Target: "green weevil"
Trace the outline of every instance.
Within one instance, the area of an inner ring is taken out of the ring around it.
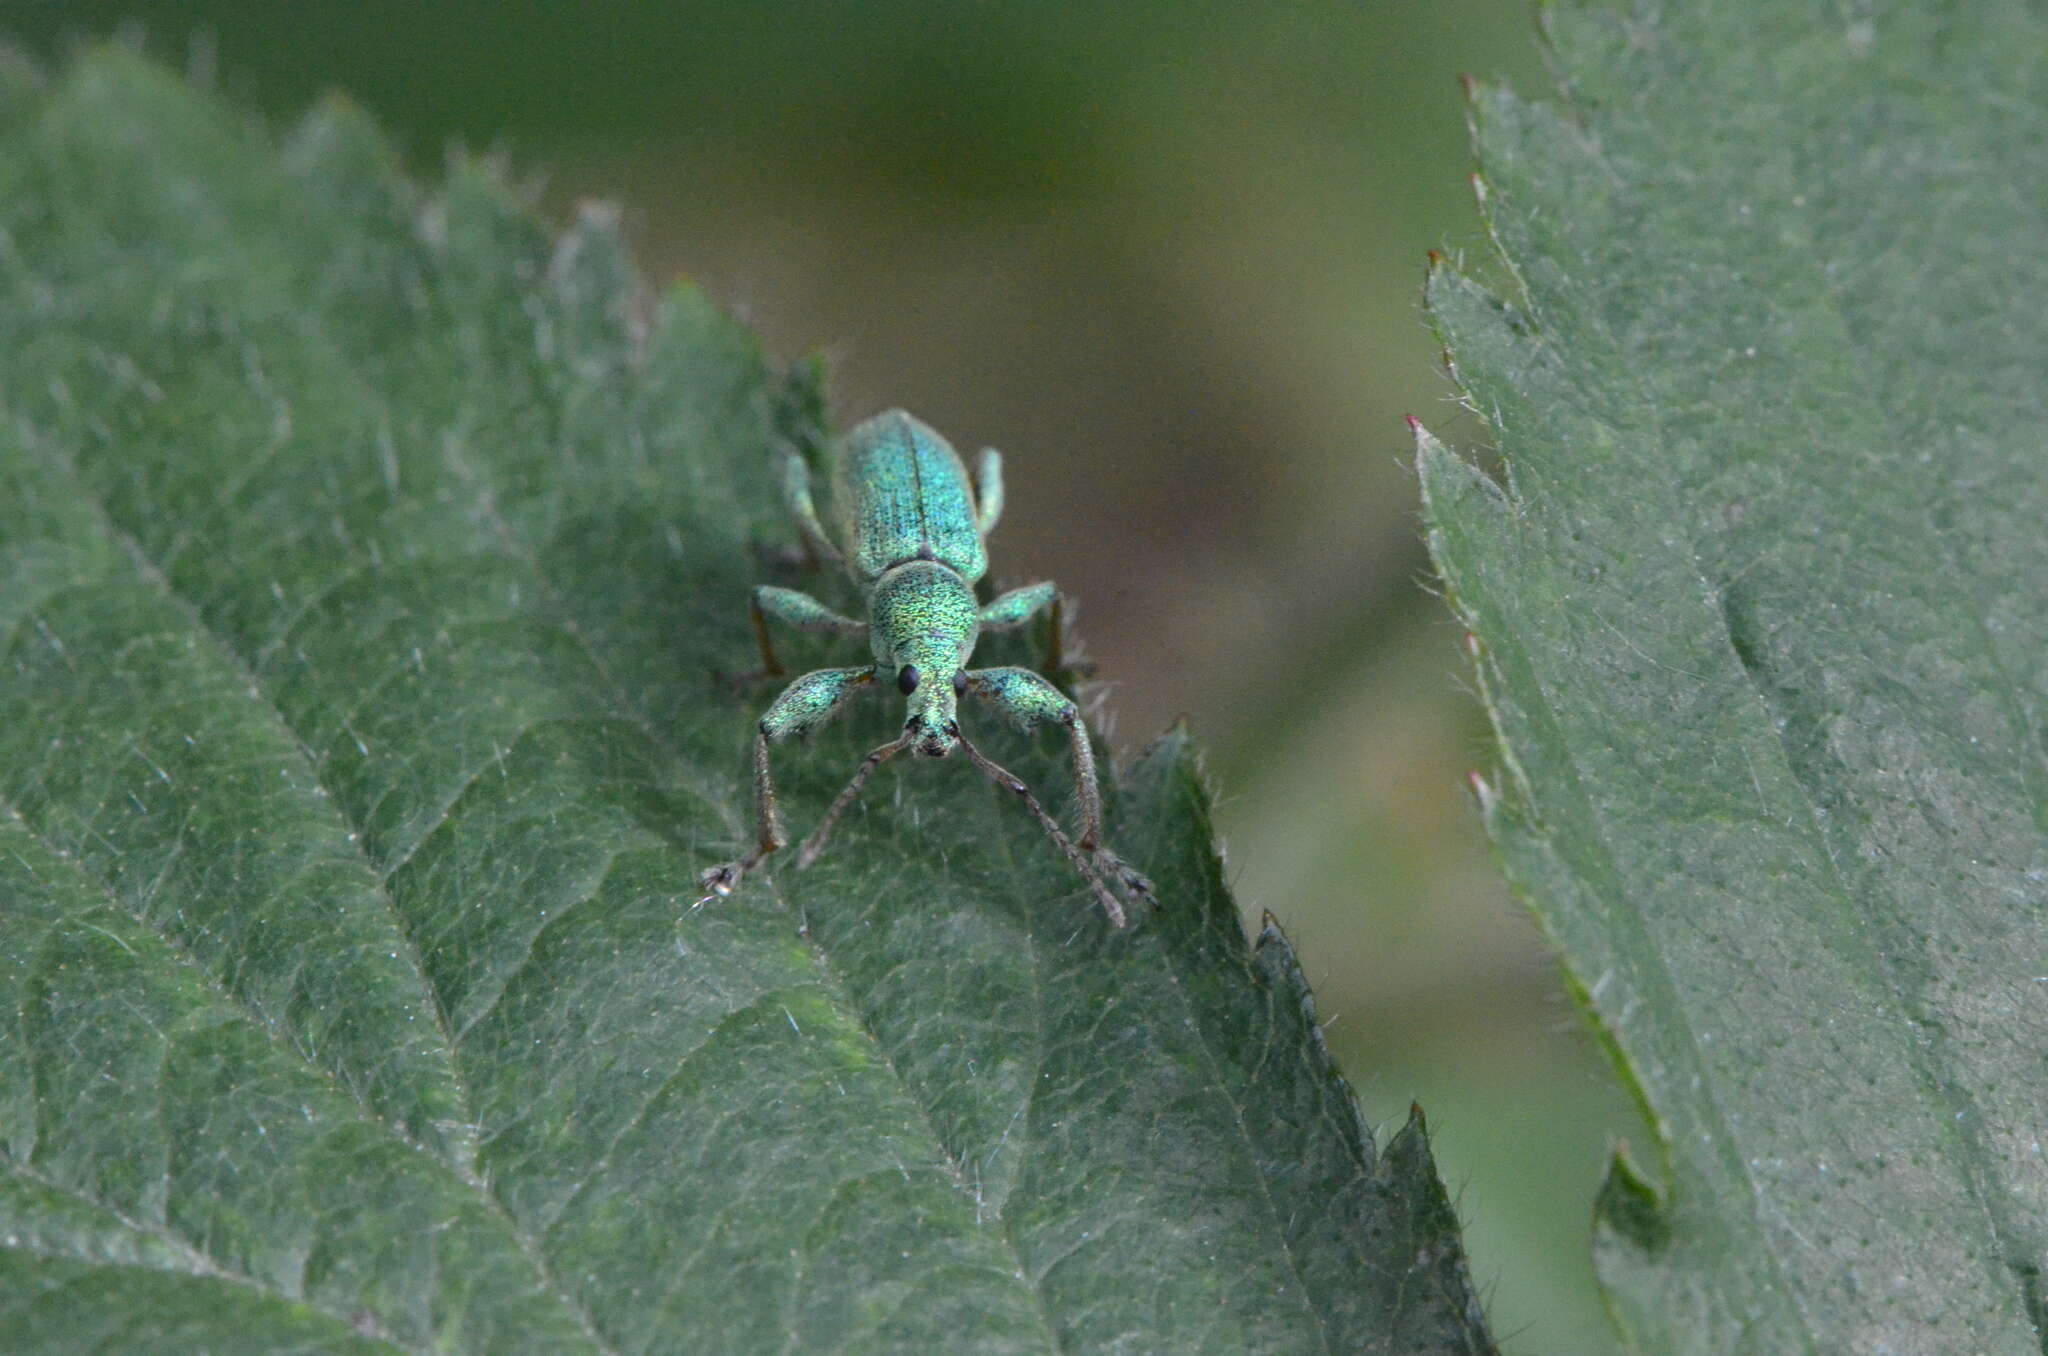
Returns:
[[[818,670],[796,678],[759,720],[752,749],[757,839],[749,853],[703,872],[704,902],[730,894],[745,872],[787,843],[769,764],[770,745],[805,734],[835,715],[851,697],[887,682],[909,699],[901,736],[871,751],[797,853],[799,869],[814,861],[835,823],[879,764],[907,749],[937,759],[958,749],[990,780],[1016,795],[1074,867],[1117,927],[1126,925],[1118,893],[1136,902],[1153,899],[1149,881],[1102,844],[1102,810],[1091,745],[1079,708],[1049,680],[1024,667],[966,668],[981,632],[1017,628],[1049,613],[1056,647],[1060,632],[1059,593],[1049,581],[1018,588],[981,603],[973,588],[987,571],[986,539],[1004,507],[1000,457],[992,448],[980,452],[972,484],[960,457],[940,434],[902,410],[890,410],[851,428],[832,449],[831,506],[839,529],[837,542],[827,534],[813,502],[808,464],[793,450],[784,456],[783,494],[805,545],[821,561],[841,566],[867,599],[868,620],[846,617],[803,592],[764,584],[752,590],[752,618],[766,675],[783,675],[766,625],[770,617],[794,627],[869,639],[872,664]],[[970,695],[987,702],[1027,731],[1044,722],[1066,729],[1082,831],[1071,839],[1020,779],[987,758],[960,732],[958,699]]]

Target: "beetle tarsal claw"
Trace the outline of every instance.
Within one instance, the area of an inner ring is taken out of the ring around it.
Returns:
[[[1128,898],[1158,904],[1153,885],[1148,878],[1107,848],[1096,847],[1089,850],[1092,863],[1100,873],[1114,883]]]
[[[727,863],[703,872],[700,877],[700,887],[708,892],[693,904],[692,909],[700,909],[709,904],[730,897],[741,874],[741,869],[737,863]]]

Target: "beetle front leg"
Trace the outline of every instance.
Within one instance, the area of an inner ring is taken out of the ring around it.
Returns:
[[[788,686],[760,719],[754,740],[753,759],[757,843],[746,855],[703,872],[699,883],[708,893],[697,901],[698,907],[731,894],[746,872],[787,843],[770,769],[769,745],[804,733],[830,719],[849,697],[873,682],[874,668],[870,667],[821,670],[804,675]]]
[[[1147,878],[1101,842],[1101,803],[1090,740],[1084,722],[1080,720],[1078,708],[1069,703],[1065,722],[1069,732],[1071,761],[1083,817],[1082,832],[1076,845],[1091,856],[1097,868],[1110,878],[1129,897],[1156,904],[1152,884]]]
[[[1092,747],[1077,705],[1039,674],[1023,668],[993,668],[967,674],[968,690],[992,703],[1027,732],[1043,721],[1064,726],[1069,736],[1071,763],[1082,823],[1074,845],[1128,897],[1153,901],[1151,882],[1102,843],[1101,802]]]
[[[822,851],[837,821],[857,797],[876,767],[910,746],[917,736],[907,732],[902,736],[871,751],[865,758],[848,784],[834,801],[813,831],[800,846],[796,862],[797,869],[807,868]]]

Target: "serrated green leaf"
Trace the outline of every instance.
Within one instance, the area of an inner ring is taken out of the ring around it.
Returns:
[[[551,243],[484,168],[463,166],[432,196],[406,186],[365,121],[337,101],[277,146],[133,57],[105,52],[6,104],[0,147],[0,1003],[0,1349],[33,1351],[1490,1351],[1418,1122],[1378,1155],[1321,1044],[1302,977],[1276,929],[1247,950],[1212,847],[1206,802],[1182,736],[1156,744],[1112,799],[1115,841],[1155,877],[1165,907],[1131,933],[1112,932],[1034,825],[959,762],[891,767],[815,869],[761,873],[727,904],[694,909],[698,873],[747,839],[746,749],[760,703],[712,680],[747,666],[757,543],[791,540],[773,505],[770,451],[819,421],[815,368],[780,369],[691,290],[670,290],[644,324],[631,272],[603,212]],[[891,718],[870,712],[780,759],[793,823],[809,823]],[[1001,757],[1050,791],[1062,775],[1059,750],[986,735]]]
[[[1658,1130],[1654,1167],[1620,1160],[1599,1204],[1596,1256],[1626,1330],[1645,1352],[2040,1352],[2048,1187],[2041,1146],[2048,906],[2048,477],[2043,476],[2048,269],[2038,245],[2048,221],[2048,22],[2025,4],[1713,5],[1688,1],[1615,10],[1574,3],[1546,11],[1567,99],[1552,107],[1481,89],[1473,107],[1488,221],[1522,296],[1501,302],[1451,270],[1434,272],[1428,297],[1464,391],[1501,440],[1503,488],[1422,434],[1421,465],[1434,558],[1479,643],[1480,672],[1507,766],[1481,799],[1510,873],[1554,937]]]

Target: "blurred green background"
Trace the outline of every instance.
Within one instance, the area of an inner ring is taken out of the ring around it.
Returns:
[[[382,121],[416,173],[432,176],[450,146],[504,155],[557,222],[590,197],[618,203],[649,278],[693,277],[784,353],[826,352],[841,421],[901,403],[969,447],[1005,449],[1011,506],[996,543],[999,582],[1053,577],[1081,601],[1080,628],[1109,688],[1102,715],[1125,751],[1184,714],[1207,750],[1231,866],[1247,917],[1273,911],[1301,948],[1333,1046],[1376,1124],[1397,1123],[1412,1098],[1426,1107],[1442,1173],[1459,1201],[1476,1278],[1505,1351],[1527,1355],[1613,1351],[1586,1260],[1589,1206],[1610,1141],[1642,1132],[1600,1060],[1529,920],[1507,896],[1464,794],[1464,772],[1490,761],[1448,613],[1427,592],[1403,412],[1470,447],[1486,433],[1452,404],[1418,300],[1424,250],[1475,243],[1458,72],[1546,89],[1528,0],[1306,0],[1285,5],[997,0],[968,3],[257,3],[72,3],[0,11],[5,35],[50,62],[79,41],[121,34],[282,126],[328,89],[342,89]]]

